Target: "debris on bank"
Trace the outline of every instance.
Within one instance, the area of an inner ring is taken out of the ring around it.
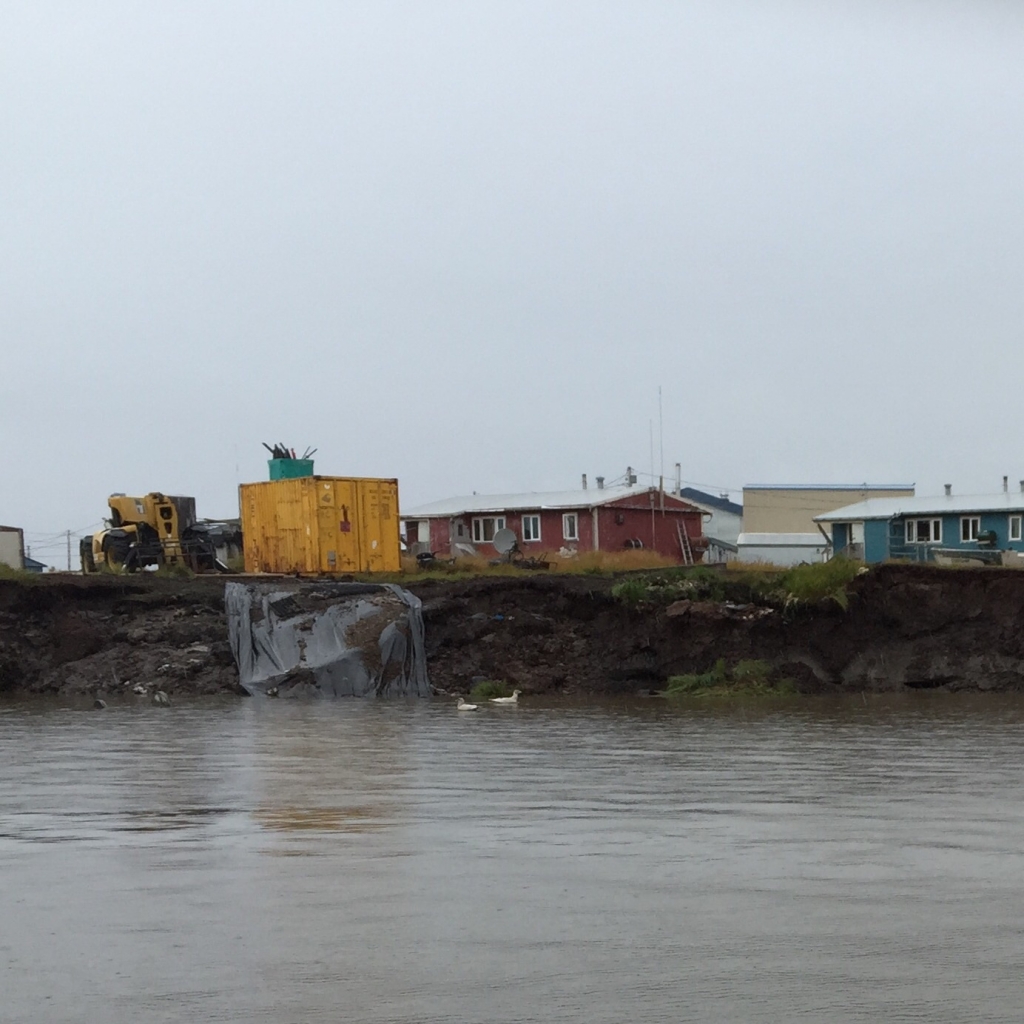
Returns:
[[[268,583],[228,582],[225,597],[228,632],[242,687],[250,694],[377,697],[429,696],[430,690],[427,674],[420,600],[394,584],[276,581]]]

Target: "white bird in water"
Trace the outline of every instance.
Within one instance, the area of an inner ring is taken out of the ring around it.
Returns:
[[[503,697],[491,698],[490,702],[502,705],[514,705],[518,703],[518,698],[521,692],[519,689],[515,689],[510,697]]]
[[[478,705],[468,703],[460,696],[458,700],[457,710],[462,711],[474,711],[478,709]]]

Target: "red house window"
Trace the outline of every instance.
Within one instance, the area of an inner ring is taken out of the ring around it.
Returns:
[[[563,539],[570,541],[579,541],[578,521],[578,517],[576,513],[568,513],[563,515]]]

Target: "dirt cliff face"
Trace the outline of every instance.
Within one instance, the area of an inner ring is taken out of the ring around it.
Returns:
[[[527,691],[610,692],[659,688],[670,675],[708,670],[720,657],[731,663],[752,658],[766,660],[805,691],[896,690],[911,688],[1006,690],[1024,688],[1024,573],[1013,570],[956,570],[892,565],[871,570],[851,584],[848,610],[831,601],[786,609],[759,606],[681,601],[667,607],[630,609],[612,597],[610,581],[583,577],[540,577],[512,580],[479,579],[460,584],[423,585],[414,588],[424,601],[429,664],[434,685],[465,688],[476,678],[501,678]]]
[[[184,582],[143,577],[77,577],[61,575],[24,583],[0,579],[0,693],[57,693],[132,697],[134,686],[146,687],[147,696],[158,690],[171,694],[204,694],[237,691],[237,676],[228,643],[223,607],[223,582],[206,579]]]
[[[480,678],[502,679],[526,692],[609,693],[659,689],[670,675],[705,671],[717,660],[763,659],[806,691],[930,689],[1013,690],[1024,688],[1024,572],[1009,570],[957,570],[892,565],[876,568],[851,583],[847,611],[833,601],[785,609],[757,605],[680,601],[667,606],[629,607],[612,595],[613,580],[599,577],[546,575],[409,583],[423,602],[431,682],[440,689],[465,692]],[[222,579],[179,581],[139,577],[130,578],[53,576],[27,582],[0,580],[0,692],[129,695],[136,685],[173,694],[236,692],[239,688],[227,641]]]

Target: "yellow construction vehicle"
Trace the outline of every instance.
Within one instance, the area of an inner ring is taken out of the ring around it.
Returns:
[[[227,566],[218,560],[215,545],[208,526],[198,522],[193,497],[169,496],[154,492],[141,497],[132,497],[121,494],[111,495],[108,500],[110,510],[109,527],[81,539],[80,548],[82,571],[86,573],[99,571],[132,572],[145,567],[182,566],[194,571],[227,571]]]

